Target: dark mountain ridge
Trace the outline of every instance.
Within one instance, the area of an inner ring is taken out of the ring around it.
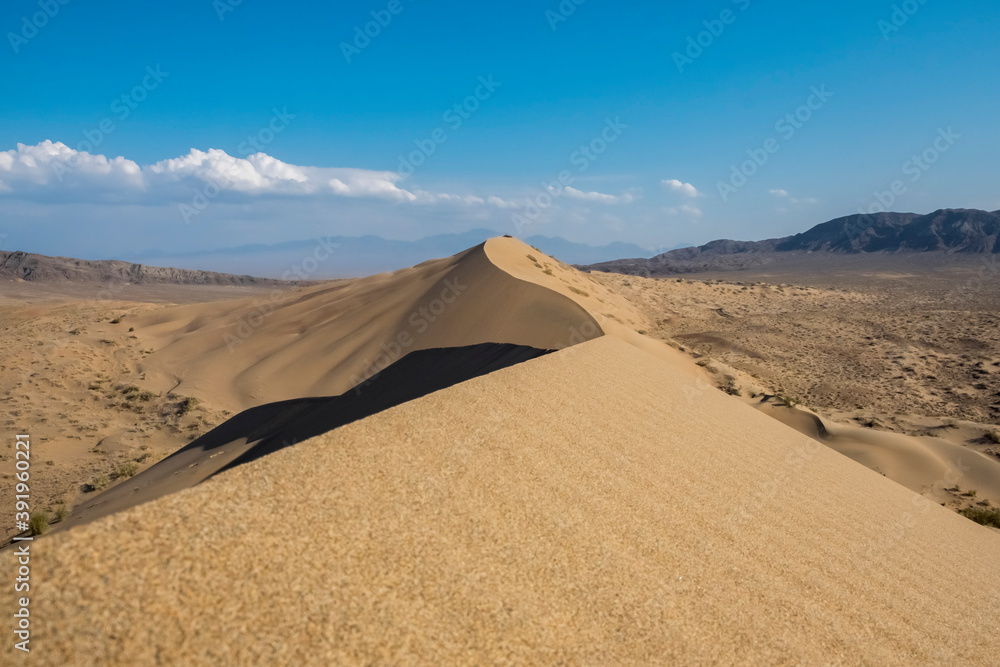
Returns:
[[[700,246],[670,251],[648,259],[641,258],[616,260],[583,267],[591,270],[626,273],[661,274],[680,273],[706,269],[745,268],[749,264],[763,263],[784,253],[821,253],[826,255],[877,253],[911,253],[928,252],[973,254],[1000,253],[1000,211],[991,212],[972,209],[941,209],[929,214],[901,213],[854,214],[819,224],[804,232],[787,237],[755,241],[716,240]],[[738,265],[733,264],[734,256],[743,256]]]

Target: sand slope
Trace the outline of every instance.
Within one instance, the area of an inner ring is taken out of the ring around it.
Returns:
[[[76,506],[68,519],[55,525],[55,531],[61,531],[201,483],[223,470],[251,461],[389,408],[463,381],[545,354],[542,350],[505,344],[480,344],[473,346],[414,351],[365,382],[339,396],[295,399],[262,405],[242,412],[141,473]]]
[[[612,337],[603,337],[414,400],[215,477],[206,483],[36,543],[32,590],[38,664],[139,664],[360,663],[431,664],[511,663],[996,664],[1000,599],[1000,536],[932,503],[720,392],[706,390],[670,365]],[[11,572],[12,554],[0,554],[1,566]],[[0,603],[10,605],[11,588],[3,587]]]
[[[968,448],[931,436],[919,437],[824,422],[813,413],[796,408],[790,408],[759,401],[753,406],[766,414],[906,487],[936,502],[948,502],[954,496],[946,491],[957,486],[964,491],[976,491],[976,500],[988,500],[994,505],[1000,505],[1000,461]]]
[[[518,240],[494,239],[457,255],[388,274],[318,286],[292,294],[276,293],[273,298],[188,306],[162,310],[138,319],[134,328],[142,341],[157,350],[144,364],[149,389],[199,397],[234,411],[273,401],[302,397],[338,395],[414,350],[488,343],[507,343],[543,349],[558,349],[601,335],[602,331],[589,312],[562,294],[510,275],[487,256],[486,245],[500,246],[500,254],[527,254],[533,250]]]

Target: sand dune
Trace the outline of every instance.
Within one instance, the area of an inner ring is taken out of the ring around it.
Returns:
[[[63,530],[203,482],[218,472],[455,383],[537,356],[547,350],[516,343],[529,340],[559,349],[610,332],[652,352],[697,375],[689,361],[664,344],[645,338],[627,326],[643,322],[631,304],[569,268],[512,238],[497,238],[453,257],[390,274],[289,294],[285,292],[251,337],[222,351],[218,334],[229,316],[213,322],[212,313],[229,313],[238,320],[252,301],[200,304],[156,311],[130,319],[145,341],[162,335],[169,340],[142,368],[155,377],[159,368],[173,368],[172,392],[199,393],[218,407],[218,395],[250,377],[250,387],[263,384],[271,395],[307,396],[252,406],[135,477],[80,503],[55,530]],[[351,351],[372,347],[368,334],[391,343],[379,346],[380,359],[359,370]],[[310,393],[326,386],[338,389],[346,380],[349,388],[336,397],[316,397]],[[298,387],[307,367],[323,376],[307,390]],[[288,318],[294,319],[305,335],[288,340]],[[240,396],[245,407],[260,392],[248,391]],[[428,301],[427,295],[450,294]],[[416,313],[418,326],[410,326]]]
[[[512,276],[490,260],[485,246],[499,246],[499,254],[535,252],[515,239],[495,239],[457,255],[393,273],[305,289],[292,295],[277,293],[273,298],[188,306],[162,310],[138,319],[135,329],[141,340],[157,349],[144,364],[150,388],[208,399],[233,412],[276,400],[340,394],[412,351],[495,342],[523,345],[540,349],[558,349],[601,335],[601,329],[589,312],[560,293]],[[579,273],[547,259],[556,271],[574,275]]]
[[[942,503],[949,502],[954,494],[947,490],[958,486],[961,491],[975,491],[977,500],[987,500],[995,505],[1000,505],[1000,462],[994,457],[985,456],[971,449],[931,436],[917,437],[825,422],[813,413],[797,408],[790,408],[760,401],[755,406],[764,413],[835,450],[931,500]]]
[[[690,358],[639,333],[650,322],[626,299],[513,239],[504,238],[405,271],[275,295],[247,337],[227,346],[226,334],[262,304],[251,299],[162,309],[135,316],[135,334],[158,351],[144,361],[147,383],[248,409],[164,461],[86,503],[62,529],[33,543],[32,644],[40,664],[446,664],[498,662],[557,664],[994,664],[1000,641],[1000,532],[976,524],[927,499],[926,480],[960,471],[988,496],[998,492],[992,461],[953,462],[965,449],[830,424],[807,412],[748,405],[716,389]],[[383,364],[388,368],[356,392],[346,390]],[[14,554],[0,552],[0,567],[14,568]],[[9,586],[0,592],[0,604],[13,603]]]
[[[415,351],[363,383],[339,396],[296,399],[267,404],[244,411],[138,475],[78,505],[68,519],[54,526],[58,532],[201,483],[222,471],[235,467],[397,405],[452,385],[548,353],[531,347],[502,344],[481,344],[473,346]]]
[[[49,664],[251,663],[514,663],[995,664],[1000,601],[1000,536],[932,503],[716,390],[697,393],[698,383],[666,363],[611,337],[605,337],[438,391],[222,474],[195,487],[36,543],[38,656]]]

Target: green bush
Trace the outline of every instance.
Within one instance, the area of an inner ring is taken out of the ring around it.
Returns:
[[[971,507],[958,511],[963,515],[972,520],[980,524],[1000,528],[1000,510],[996,509],[986,509]]]
[[[110,481],[108,475],[103,474],[94,478],[91,483],[91,486],[94,491],[101,491],[109,485]]]
[[[119,479],[127,479],[133,476],[137,473],[139,465],[133,461],[128,461],[118,466],[115,471],[115,476]]]
[[[48,515],[44,512],[36,512],[31,515],[29,523],[30,530],[32,535],[41,535],[46,531],[49,525]]]

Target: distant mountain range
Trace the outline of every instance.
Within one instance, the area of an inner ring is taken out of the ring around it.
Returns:
[[[401,269],[435,258],[449,256],[503,234],[486,228],[466,232],[431,236],[413,241],[389,240],[371,235],[357,237],[341,236],[322,236],[315,239],[288,242],[272,245],[246,245],[228,248],[185,253],[146,252],[127,257],[131,261],[142,264],[249,274],[277,278],[308,280],[362,276]],[[568,241],[558,237],[533,236],[522,240],[567,264],[590,264],[620,257],[649,257],[652,253],[632,243],[614,243],[597,247]]]
[[[362,276],[401,269],[435,258],[450,256],[501,234],[492,230],[479,229],[463,233],[432,236],[414,241],[397,241],[369,235],[360,237],[324,236],[312,240],[294,241],[273,245],[251,245],[178,254],[150,251],[120,260],[83,260],[21,252],[0,251],[0,280],[19,279],[32,282],[71,281],[76,282],[154,284],[266,285],[282,280],[305,282],[334,278]],[[525,240],[542,251],[567,263],[579,264],[592,263],[623,256],[647,256],[651,254],[635,244],[615,243],[598,247],[572,242],[556,237],[533,236]]]
[[[369,275],[408,267],[433,258],[449,256],[501,234],[492,230],[480,229],[467,232],[432,236],[413,241],[388,240],[377,236],[329,236],[272,245],[250,245],[178,254],[151,251],[121,260],[91,261],[0,250],[0,278],[33,281],[69,280],[73,281],[237,285],[266,285],[280,279],[300,282]],[[533,236],[523,240],[559,260],[590,270],[649,275],[744,269],[772,262],[781,258],[816,253],[826,256],[886,253],[1000,253],[1000,213],[968,209],[942,209],[927,215],[888,212],[870,215],[852,215],[825,222],[793,236],[757,241],[716,240],[701,246],[677,248],[651,257],[642,247],[628,243],[615,243],[596,247],[555,237]]]
[[[786,237],[754,241],[716,240],[701,246],[673,250],[648,258],[638,257],[598,263],[583,267],[592,270],[633,274],[672,274],[707,270],[741,268],[763,263],[784,253],[820,253],[826,255],[876,253],[1000,253],[1000,211],[991,212],[972,209],[942,209],[926,215],[888,212],[868,215],[858,214],[835,219],[815,226],[807,231]]]
[[[207,271],[154,267],[114,260],[91,261],[60,257],[53,257],[31,253],[0,251],[0,280],[23,280],[29,282],[66,282],[100,284],[111,283],[152,284],[243,285],[265,286],[276,285],[281,281],[241,275],[232,275]]]

